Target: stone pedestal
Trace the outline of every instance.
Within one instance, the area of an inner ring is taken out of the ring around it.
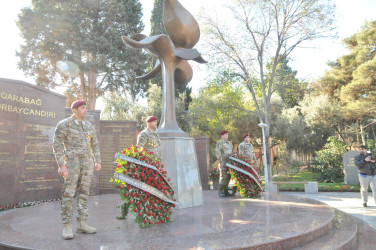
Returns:
[[[185,208],[203,205],[203,195],[201,182],[199,172],[199,170],[195,147],[194,139],[187,137],[161,137],[161,145],[162,161],[167,171],[172,183],[175,193],[175,197],[178,203],[177,208]]]
[[[279,192],[278,187],[278,185],[273,183],[274,182],[267,182],[265,185],[265,192],[276,193],[278,193]]]
[[[309,182],[306,184],[304,184],[305,194],[317,194],[318,192],[318,182],[314,181],[313,182]]]

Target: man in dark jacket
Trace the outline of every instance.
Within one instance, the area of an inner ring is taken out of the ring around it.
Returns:
[[[373,194],[375,202],[376,204],[376,172],[374,167],[376,162],[372,157],[371,155],[367,155],[367,150],[366,146],[363,145],[359,147],[360,153],[358,156],[356,156],[354,161],[356,166],[358,167],[359,174],[359,178],[361,189],[361,195],[363,202],[363,206],[367,208],[368,194],[368,188],[370,184]]]

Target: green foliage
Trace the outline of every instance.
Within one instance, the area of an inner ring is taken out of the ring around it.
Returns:
[[[235,76],[227,72],[222,72],[206,86],[200,89],[198,95],[193,98],[189,111],[192,122],[191,136],[198,136],[207,135],[210,139],[212,147],[220,137],[219,134],[222,130],[229,130],[229,139],[235,143],[243,141],[243,135],[252,131],[258,131],[257,135],[259,135],[259,130],[257,126],[257,115],[250,101],[250,94],[240,85],[235,83]],[[252,132],[254,137],[256,132]]]
[[[376,109],[374,108],[376,103],[376,54],[375,50],[376,42],[376,21],[372,21],[364,25],[361,31],[343,40],[344,45],[349,49],[349,53],[340,57],[334,62],[330,63],[331,69],[320,79],[315,84],[316,92],[328,94],[332,100],[338,101],[341,106],[341,112],[337,115],[341,117],[341,121],[334,124],[339,135],[350,145],[355,141],[359,144],[364,144],[367,137],[374,136],[373,125],[376,114]]]
[[[307,83],[303,81],[298,80],[296,77],[297,71],[292,70],[292,68],[288,65],[289,59],[281,57],[282,58],[276,67],[274,79],[274,84],[273,88],[281,97],[287,108],[291,108],[299,104],[297,103],[302,100],[307,89]],[[274,57],[272,59],[267,65],[267,69],[266,80],[269,81],[271,80],[272,69]]]
[[[107,92],[103,99],[104,104],[104,108],[101,114],[101,119],[106,120],[137,120],[137,129],[142,130],[145,126],[146,113],[147,109],[143,106],[136,102],[132,102],[129,98],[124,95],[120,95],[114,92]]]
[[[316,156],[314,160],[314,165],[313,170],[320,173],[320,181],[325,182],[338,182],[342,181],[344,176],[343,173],[343,168],[342,164],[343,158],[343,154],[348,151],[347,145],[342,141],[338,140],[336,137],[332,136],[328,138],[328,141],[322,150],[316,152]]]
[[[70,90],[70,94],[75,98],[83,98],[87,100],[89,108],[94,108],[96,98],[103,95],[106,90],[122,90],[127,92],[134,100],[146,90],[148,86],[134,78],[142,74],[146,66],[146,58],[141,50],[126,48],[120,36],[129,36],[143,31],[142,16],[142,6],[138,0],[104,0],[84,1],[68,0],[64,1],[54,0],[34,0],[32,8],[22,9],[17,23],[25,43],[21,47],[17,54],[20,59],[18,66],[26,74],[35,78],[37,85],[52,89],[57,86],[63,86]],[[79,67],[79,77],[70,77],[59,71],[56,64],[59,61],[71,61]]]
[[[133,102],[129,96],[123,95],[113,92],[107,93],[104,97],[104,104],[105,106],[101,116],[102,119],[111,120],[137,120],[137,127],[141,132],[145,127],[145,121],[146,117],[153,115],[160,119],[161,115],[162,100],[161,95],[162,94],[161,87],[155,84],[150,84],[150,85],[147,91],[148,98],[147,101],[147,107],[140,102]],[[179,127],[185,131],[190,132],[190,120],[188,111],[185,109],[186,101],[186,97],[185,93],[181,93],[176,100],[176,116]]]

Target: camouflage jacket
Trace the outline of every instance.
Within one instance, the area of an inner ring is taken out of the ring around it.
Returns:
[[[72,116],[61,121],[57,125],[55,132],[53,144],[53,151],[57,162],[59,166],[66,163],[66,157],[73,155],[86,155],[89,157],[94,156],[94,161],[100,163],[101,161],[100,152],[99,148],[99,144],[94,127],[91,123],[85,120],[79,122],[73,114]]]
[[[147,128],[145,129],[139,133],[137,141],[137,146],[145,148],[147,152],[152,152],[157,158],[161,158],[160,139],[159,135],[157,133],[153,132],[152,132]]]
[[[250,143],[245,143],[243,140],[243,142],[239,144],[239,154],[241,154],[245,155],[249,157],[254,161],[256,162],[256,158],[254,152],[253,145]]]
[[[232,154],[233,146],[231,142],[230,141],[221,139],[221,140],[218,141],[216,145],[216,155],[217,159],[221,162],[225,162],[227,157]]]

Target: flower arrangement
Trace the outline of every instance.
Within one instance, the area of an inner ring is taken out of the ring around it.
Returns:
[[[213,181],[214,180],[218,180],[220,175],[219,169],[218,167],[216,168],[211,169],[210,173],[209,171],[209,177],[208,175],[209,180]]]
[[[257,171],[253,168],[254,164],[253,160],[249,157],[238,153],[234,153],[229,157],[228,157],[226,165],[230,172],[231,176],[235,181],[234,187],[240,192],[241,197],[249,198],[253,198],[260,197],[260,194],[262,191],[261,181]]]
[[[116,161],[117,165],[114,176],[110,181],[114,183],[114,187],[118,189],[121,198],[125,203],[120,206],[122,216],[118,219],[126,219],[129,211],[133,212],[136,217],[134,221],[142,227],[149,227],[154,224],[166,223],[171,221],[171,208],[175,207],[176,201],[173,196],[174,192],[170,183],[170,178],[167,177],[167,172],[163,169],[164,165],[160,163],[158,159],[150,152],[146,152],[145,148],[139,148],[136,146],[131,146],[116,155]]]

